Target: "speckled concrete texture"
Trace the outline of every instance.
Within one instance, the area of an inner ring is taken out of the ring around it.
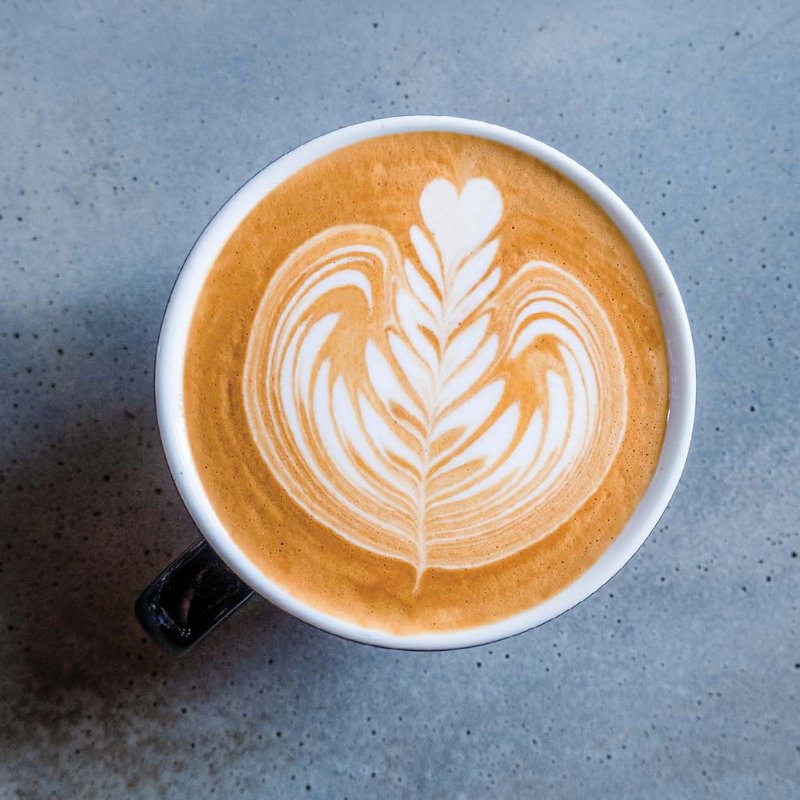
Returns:
[[[0,20],[0,798],[478,798],[797,797],[800,768],[800,688],[798,484],[800,480],[800,272],[798,268],[798,76],[800,72],[800,12],[795,2],[618,2],[496,3],[490,2],[344,3],[1,3]],[[195,653],[181,660],[147,642],[131,612],[138,589],[197,536],[172,485],[158,440],[152,390],[154,352],[162,313],[181,262],[214,210],[253,172],[305,139],[356,120],[413,112],[455,114],[498,122],[552,143],[603,177],[641,217],[663,249],[682,288],[695,334],[699,373],[698,420],[688,469],[667,514],[635,559],[599,593],[552,624],[497,645],[444,654],[394,653],[351,644],[315,630],[255,600]]]

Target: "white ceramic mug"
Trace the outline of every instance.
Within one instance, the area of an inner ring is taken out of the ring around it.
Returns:
[[[165,314],[158,346],[155,383],[158,420],[166,456],[179,493],[205,539],[238,579],[227,570],[204,542],[194,547],[175,563],[144,593],[137,604],[137,614],[149,632],[162,642],[186,650],[252,594],[248,587],[291,614],[319,628],[352,640],[387,647],[420,650],[452,649],[488,643],[533,628],[570,609],[601,587],[632,557],[656,525],[676,487],[686,461],[693,426],[696,388],[694,351],[687,315],[676,283],[657,245],[627,206],[596,176],[553,148],[527,136],[496,125],[453,117],[407,116],[365,122],[330,132],[286,154],[254,176],[227,201],[196,241],[177,279]],[[538,158],[574,182],[599,204],[630,243],[649,279],[661,317],[668,350],[670,401],[665,436],[656,471],[638,507],[617,538],[586,572],[547,601],[495,623],[449,632],[402,635],[363,627],[309,606],[270,580],[241,550],[222,524],[205,492],[192,455],[184,414],[183,391],[184,358],[193,312],[208,273],[229,237],[264,196],[300,169],[338,149],[373,137],[416,131],[438,131],[466,134],[502,143]]]

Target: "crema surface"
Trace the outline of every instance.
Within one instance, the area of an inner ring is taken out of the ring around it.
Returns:
[[[267,576],[305,602],[347,620],[400,633],[450,629],[491,622],[530,607],[564,587],[594,562],[623,527],[649,483],[661,448],[668,404],[667,352],[652,291],[629,245],[601,209],[570,181],[530,156],[494,142],[458,134],[418,133],[384,137],[353,145],[309,165],[266,196],[229,239],[207,279],[193,317],[185,370],[185,405],[190,441],[203,482],[217,513],[236,541]]]

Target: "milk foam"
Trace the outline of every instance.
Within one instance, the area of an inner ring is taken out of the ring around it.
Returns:
[[[459,189],[446,179],[433,179],[423,189],[409,234],[413,249],[405,254],[387,230],[364,224],[335,226],[311,238],[289,256],[267,285],[253,324],[244,365],[243,398],[251,434],[263,459],[289,496],[314,518],[358,547],[413,564],[419,578],[427,568],[470,568],[499,560],[541,539],[575,514],[603,481],[623,440],[627,416],[627,391],[622,353],[607,316],[585,285],[555,264],[535,260],[521,265],[495,263],[503,230],[503,198],[492,181],[476,177]]]

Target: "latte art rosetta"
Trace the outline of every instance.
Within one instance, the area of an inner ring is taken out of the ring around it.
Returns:
[[[472,179],[459,190],[449,181],[435,178],[423,189],[417,208],[409,203],[411,251],[404,253],[392,235],[380,227],[358,224],[328,228],[295,250],[266,285],[249,339],[243,377],[244,403],[251,434],[263,459],[289,496],[317,520],[358,547],[412,564],[419,579],[427,568],[473,568],[501,559],[539,540],[571,517],[597,490],[612,465],[626,429],[627,399],[623,357],[607,315],[586,287],[560,267],[540,260],[521,265],[498,263],[503,211],[502,195],[488,179]]]

